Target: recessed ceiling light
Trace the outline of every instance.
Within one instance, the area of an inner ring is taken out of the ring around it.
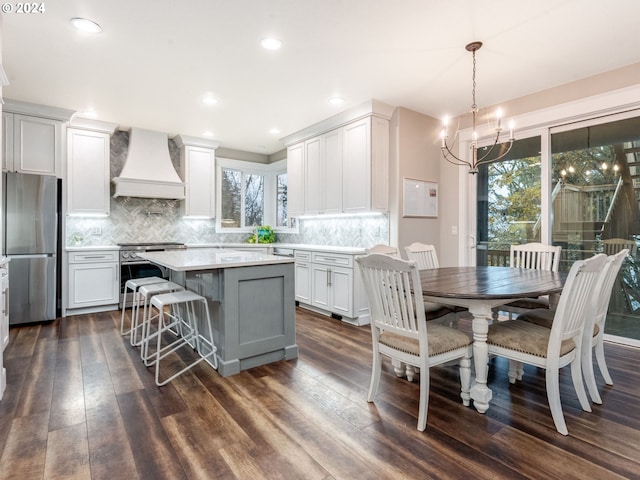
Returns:
[[[204,133],[203,131],[203,136],[206,137],[213,137],[213,133],[210,131],[205,131]]]
[[[341,105],[343,104],[345,100],[341,97],[339,97],[335,96],[337,97],[332,97],[328,100],[330,104],[335,105]]]
[[[70,21],[74,28],[85,33],[90,33],[94,34],[101,33],[102,29],[99,24],[89,19],[76,17],[70,20]]]
[[[214,105],[218,103],[218,101],[212,94],[208,93],[204,95],[202,99],[202,102],[207,105]]]
[[[279,40],[275,38],[268,37],[261,40],[261,43],[262,47],[268,50],[279,50],[282,46],[282,42]]]
[[[275,135],[279,134],[280,132],[280,130],[276,128],[273,128],[269,130],[269,133]]]

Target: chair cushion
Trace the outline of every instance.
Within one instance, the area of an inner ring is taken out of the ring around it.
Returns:
[[[515,320],[499,322],[490,325],[487,340],[489,346],[493,345],[544,358],[546,358],[549,339],[551,329],[522,320],[516,319]],[[572,351],[575,347],[573,340],[567,339],[561,343],[560,356],[564,355]]]
[[[518,315],[517,319],[522,321],[526,321],[534,324],[548,328],[551,328],[555,314],[555,312],[544,308],[536,309]]]
[[[541,297],[539,298],[526,298],[514,301],[504,305],[504,307],[511,307],[515,308],[528,309],[549,308],[549,301],[548,297]]]
[[[547,309],[537,309],[527,312],[523,313],[518,316],[518,320],[526,321],[550,329],[552,325],[555,314],[556,313],[552,311]],[[598,325],[594,323],[593,335],[594,337],[598,335],[600,329]]]
[[[442,325],[429,323],[427,324],[428,346],[430,356],[436,355],[451,351],[471,344],[472,340],[468,335],[459,330]],[[389,332],[382,332],[379,339],[380,343],[389,347],[414,355],[419,355],[419,344],[417,339],[410,338],[397,334]]]

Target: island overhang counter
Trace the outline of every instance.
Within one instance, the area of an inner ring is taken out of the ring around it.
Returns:
[[[199,248],[182,250],[142,253],[141,257],[171,270],[171,280],[205,297],[207,301],[213,325],[213,342],[217,348],[218,372],[224,377],[236,374],[244,370],[276,361],[298,358],[295,329],[294,258],[239,251],[222,248]],[[201,336],[206,331],[199,320]],[[204,314],[204,309],[195,313],[201,318]]]

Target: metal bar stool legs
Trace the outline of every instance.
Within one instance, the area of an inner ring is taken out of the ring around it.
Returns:
[[[156,338],[156,350],[153,354],[147,355],[146,360],[150,361],[149,365],[155,365],[155,380],[157,385],[161,386],[166,384],[202,361],[207,359],[211,365],[217,368],[216,348],[213,341],[213,333],[212,324],[206,299],[191,291],[186,290],[177,292],[157,295],[151,299],[151,307],[157,309],[158,329],[155,333],[147,335],[144,341],[147,345],[151,339]],[[185,345],[196,350],[197,357],[183,368],[162,380],[160,378],[161,361]],[[178,333],[175,340],[163,343],[163,336],[165,332]],[[195,312],[197,303],[202,305],[203,318],[198,318]],[[200,335],[199,324],[203,325],[210,338],[205,338]],[[171,307],[170,311],[166,311],[166,307]]]
[[[140,286],[138,290],[138,303],[142,303],[143,311],[141,322],[138,311],[132,321],[130,341],[132,346],[141,346],[141,356],[147,352],[143,352],[144,340],[147,334],[146,329],[147,329],[151,314],[150,302],[153,296],[161,294],[185,290],[184,287],[169,281],[161,281],[163,282]],[[140,338],[137,337],[140,331]]]
[[[134,320],[137,324],[137,320],[139,301],[139,288],[143,286],[164,282],[166,281],[162,277],[148,277],[128,280],[125,284],[123,295],[123,299],[121,320],[120,331],[123,336],[131,333]],[[128,330],[125,331],[125,313],[127,301],[128,289],[130,292],[132,302],[131,307],[131,322]]]

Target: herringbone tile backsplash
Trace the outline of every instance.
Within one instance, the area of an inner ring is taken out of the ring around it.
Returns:
[[[215,219],[183,219],[182,202],[177,200],[149,199],[129,197],[112,198],[110,206],[111,210],[110,216],[105,218],[66,217],[66,246],[83,246],[112,245],[129,242],[155,242],[170,241],[190,244],[203,243],[236,243],[245,242],[250,235],[246,233],[220,233],[215,230]],[[356,247],[368,247],[378,243],[389,243],[389,224],[387,216],[366,216],[322,219],[301,219],[299,223],[299,233],[277,234],[277,242]],[[111,141],[111,178],[118,176],[124,164],[128,143],[129,132],[115,131]],[[173,140],[169,140],[169,148],[171,160],[179,173],[180,150]]]

